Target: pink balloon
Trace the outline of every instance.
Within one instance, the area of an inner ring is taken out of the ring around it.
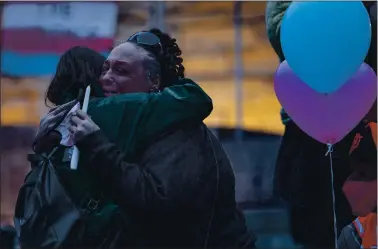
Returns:
[[[327,95],[316,92],[300,80],[294,73],[285,60],[278,68],[275,75],[275,82],[274,86],[277,97],[284,109],[294,122],[306,133],[313,138],[324,144],[335,144],[344,138],[349,132],[353,130],[368,112],[377,98],[377,76],[371,67],[364,63],[360,67],[357,73],[336,92]]]

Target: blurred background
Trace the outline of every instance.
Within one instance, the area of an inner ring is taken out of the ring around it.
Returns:
[[[144,2],[136,2],[23,2],[1,3],[1,41],[1,126],[0,130],[1,172],[1,226],[11,225],[18,190],[29,168],[26,158],[41,116],[48,110],[44,102],[45,92],[55,68],[60,55],[69,48],[76,45],[88,46],[106,54],[115,42],[124,40],[134,33],[148,28],[157,27],[169,33],[178,40],[179,45],[183,51],[184,64],[187,76],[199,83],[212,98],[214,103],[214,111],[206,122],[221,141],[233,164],[236,177],[237,202],[246,214],[248,224],[259,237],[259,245],[263,247],[276,248],[292,248],[286,212],[281,202],[273,197],[272,184],[275,160],[283,128],[279,117],[280,106],[276,98],[273,87],[273,74],[279,62],[269,43],[265,29],[265,10],[266,2]]]

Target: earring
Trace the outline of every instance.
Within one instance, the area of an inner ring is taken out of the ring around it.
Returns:
[[[157,87],[158,86],[154,87],[154,92],[160,93],[161,92],[159,88]]]
[[[161,91],[159,87],[160,85],[160,81],[158,80],[156,87],[158,93],[162,92]]]
[[[160,91],[160,90],[157,86],[153,85],[155,86],[151,86],[150,91],[151,92],[155,93],[159,93]]]

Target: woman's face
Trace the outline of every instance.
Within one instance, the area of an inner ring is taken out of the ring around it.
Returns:
[[[125,93],[149,92],[151,85],[149,79],[148,81],[147,73],[143,66],[143,55],[140,50],[137,49],[136,45],[126,42],[113,49],[104,64],[100,78],[100,83],[106,97],[116,94]]]

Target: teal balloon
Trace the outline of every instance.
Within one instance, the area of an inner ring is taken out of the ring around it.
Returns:
[[[281,26],[281,45],[286,60],[296,75],[306,84],[319,93],[332,93],[336,91],[356,73],[363,62],[368,52],[371,40],[371,25],[369,16],[362,2],[330,2],[326,1],[320,2],[309,2],[293,2],[286,11],[283,18]]]

